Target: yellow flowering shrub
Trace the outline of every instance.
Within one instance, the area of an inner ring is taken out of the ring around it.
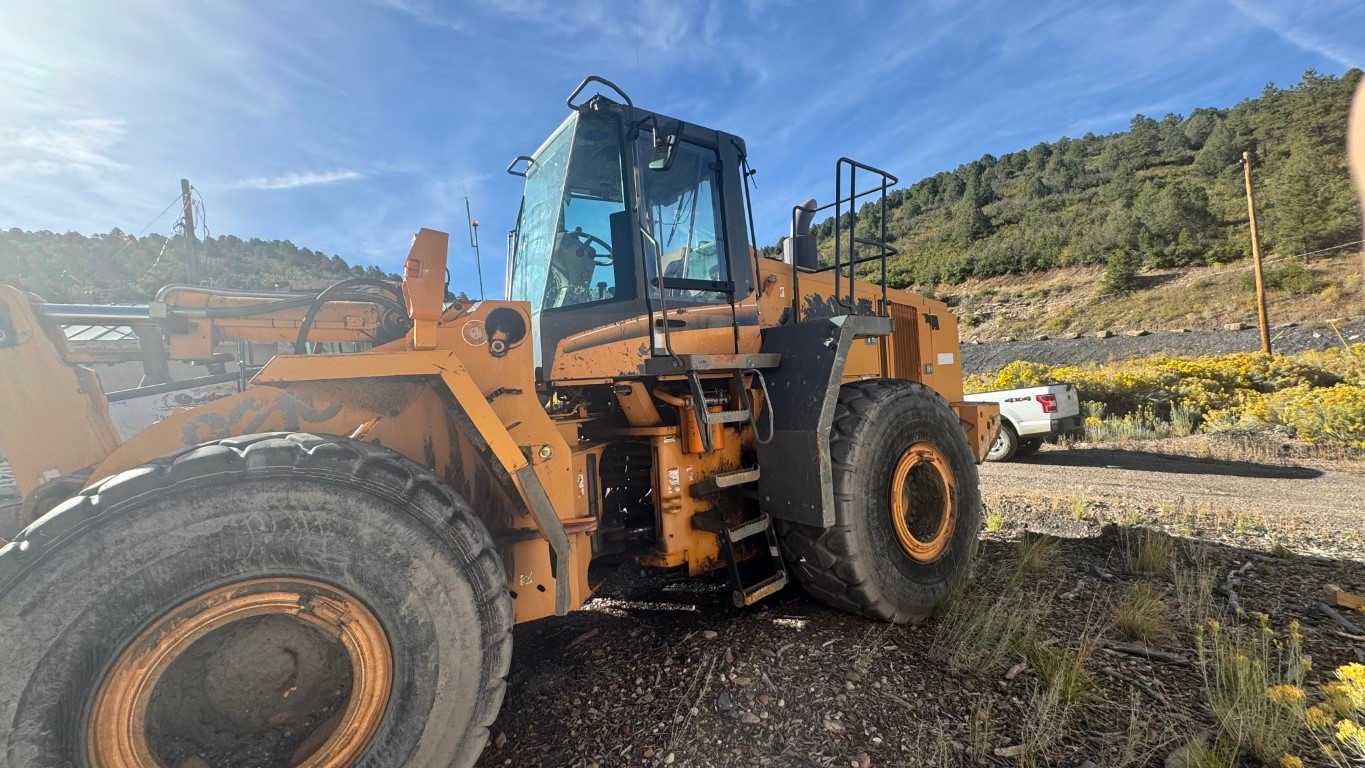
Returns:
[[[1076,386],[1082,400],[1103,405],[1102,414],[1091,408],[1091,415],[1103,421],[1105,414],[1118,419],[1131,414],[1140,419],[1154,410],[1165,419],[1175,407],[1206,429],[1277,427],[1310,442],[1337,443],[1365,450],[1365,343],[1348,347],[1309,351],[1293,355],[1269,357],[1258,353],[1241,353],[1181,359],[1164,355],[1104,364],[1053,366],[1027,361],[1012,361],[995,374],[967,377],[968,392],[1034,386],[1052,382],[1069,382]]]
[[[1307,708],[1304,712],[1304,719],[1309,731],[1317,738],[1322,754],[1333,764],[1339,766],[1354,766],[1365,763],[1365,709],[1365,665],[1354,663],[1342,666],[1333,671],[1333,680],[1320,686],[1321,702]]]

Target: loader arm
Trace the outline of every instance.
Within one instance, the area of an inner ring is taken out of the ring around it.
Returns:
[[[45,483],[70,474],[83,472],[104,461],[121,442],[109,414],[110,395],[118,400],[177,389],[169,374],[169,362],[223,363],[240,342],[281,345],[291,350],[305,324],[308,343],[376,343],[400,337],[408,324],[395,289],[392,297],[375,296],[376,301],[323,300],[311,295],[255,293],[188,287],[164,287],[149,307],[117,307],[48,304],[11,286],[0,285],[0,414],[0,453],[9,459],[20,494],[27,497]],[[144,387],[106,394],[96,373],[84,365],[142,361]],[[137,336],[137,341],[73,345],[65,340],[64,327],[98,325],[129,326]],[[187,388],[205,381],[179,382]]]

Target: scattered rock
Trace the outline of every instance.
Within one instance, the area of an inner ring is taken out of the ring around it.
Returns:
[[[665,756],[663,760],[664,764],[669,765],[673,764],[676,759],[675,752],[668,752]]]
[[[1240,322],[1226,323],[1221,327],[1226,331],[1239,331],[1246,330],[1250,328],[1248,324]]]
[[[1003,343],[1008,343],[1016,341],[1016,338],[1012,336],[1005,336],[999,340]]]
[[[1082,334],[1078,332],[1070,332],[1063,335],[1062,338],[1073,340],[1080,339],[1082,336]]]
[[[744,711],[741,716],[741,721],[746,724],[757,724],[761,722],[761,718],[757,715],[749,711]]]
[[[823,726],[826,731],[832,733],[840,733],[845,730],[843,725],[837,721],[829,719],[823,719]]]
[[[1005,680],[1013,680],[1027,668],[1027,663],[1021,661],[1009,669],[1005,676]]]
[[[714,639],[718,637],[718,633],[713,630],[704,630],[702,633],[703,638],[709,640]]]
[[[721,690],[717,696],[716,701],[716,707],[719,712],[728,712],[733,711],[735,705],[733,696],[727,690]]]
[[[1144,337],[1150,335],[1150,331],[1143,329],[1134,329],[1125,331],[1125,335],[1131,337]]]
[[[1170,333],[1182,334],[1186,334],[1191,332],[1189,328],[1183,327],[1177,327],[1179,328],[1174,328],[1167,331]]]
[[[494,744],[495,748],[500,749],[504,748],[506,746],[508,739],[505,732],[498,732],[494,740]]]
[[[850,764],[855,768],[870,768],[872,765],[872,758],[865,752],[861,752]]]
[[[995,748],[993,752],[997,757],[1010,758],[1016,757],[1021,754],[1026,750],[1026,745],[1022,744]]]
[[[1105,329],[1097,332],[1093,335],[1097,338],[1102,339],[1106,339],[1111,338],[1115,335],[1113,331],[1109,329]]]
[[[1038,341],[1044,341],[1049,340],[1050,336],[1046,334],[1039,334],[1033,338]]]

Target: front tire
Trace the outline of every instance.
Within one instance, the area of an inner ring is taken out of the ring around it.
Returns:
[[[836,520],[828,529],[785,522],[779,526],[789,567],[807,592],[832,607],[873,618],[900,623],[920,620],[947,598],[967,574],[975,551],[982,512],[975,459],[957,417],[939,395],[921,384],[896,380],[867,380],[842,387],[830,437]]]
[[[501,562],[484,527],[459,497],[421,467],[375,445],[302,434],[271,434],[218,441],[115,476],[61,504],[0,551],[0,636],[7,668],[0,680],[0,750],[6,765],[178,765],[198,754],[210,764],[356,766],[469,766],[479,756],[501,703],[511,651],[512,610]],[[139,712],[147,726],[132,727]]]

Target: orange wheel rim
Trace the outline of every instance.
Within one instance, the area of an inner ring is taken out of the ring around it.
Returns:
[[[945,455],[932,443],[918,442],[913,444],[902,454],[895,467],[890,487],[890,513],[897,538],[904,552],[916,562],[931,563],[942,557],[951,541],[956,519],[956,490],[950,466]]]
[[[293,768],[338,768],[352,764],[367,746],[382,722],[392,687],[393,662],[388,638],[377,618],[359,599],[336,587],[312,580],[293,578],[267,578],[239,582],[221,587],[179,604],[143,632],[119,655],[96,691],[87,728],[87,755],[94,768],[162,768],[147,735],[149,709],[158,685],[175,661],[212,632],[255,617],[275,617],[297,621],[317,630],[343,649],[350,666],[350,693],[343,708],[316,729],[319,733],[304,740],[309,749],[302,755],[296,753],[290,763]]]

